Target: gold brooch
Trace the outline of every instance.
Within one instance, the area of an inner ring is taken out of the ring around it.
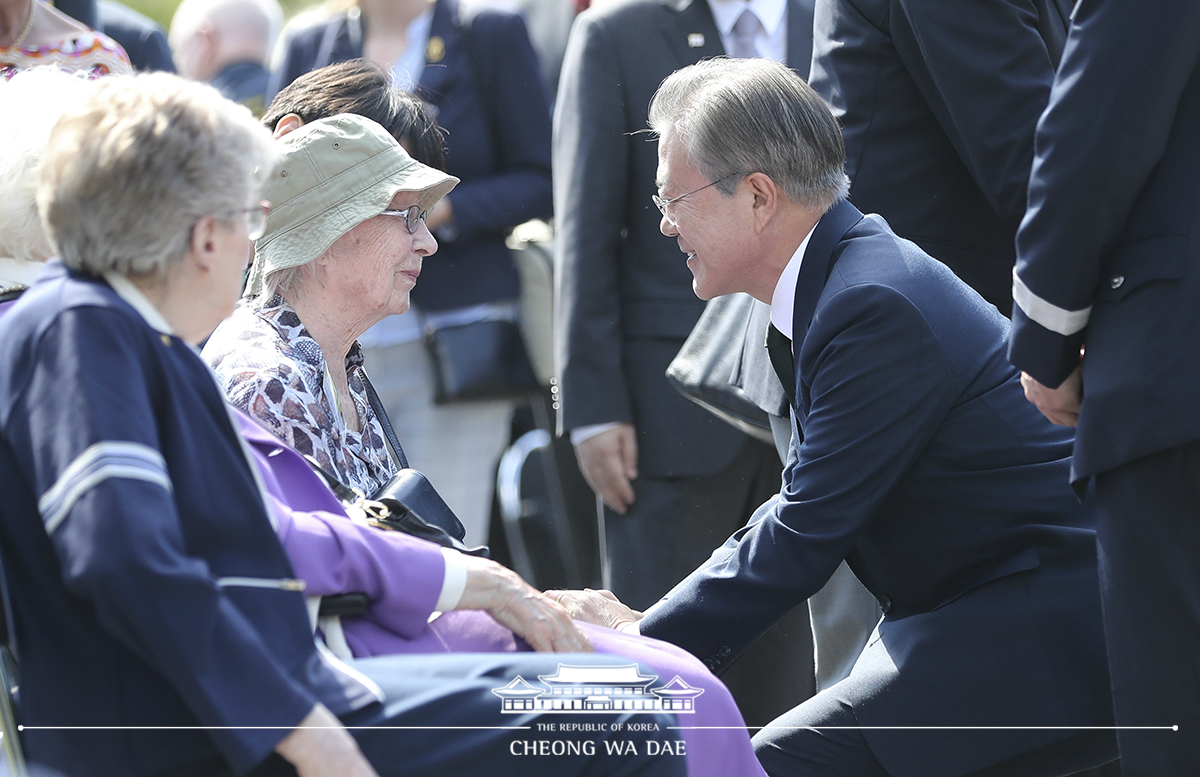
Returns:
[[[426,60],[430,63],[436,63],[441,61],[445,55],[445,44],[443,39],[439,36],[431,36],[428,41],[426,52]]]

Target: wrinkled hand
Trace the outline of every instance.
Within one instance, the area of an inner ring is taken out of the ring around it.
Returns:
[[[1021,381],[1027,399],[1032,403],[1054,424],[1073,427],[1077,425],[1082,401],[1082,390],[1081,367],[1077,367],[1058,388],[1048,388],[1023,371]]]
[[[463,555],[468,571],[466,587],[456,609],[482,610],[487,612],[499,623],[527,641],[537,652],[592,652],[592,644],[573,622],[564,608],[526,583],[517,573],[487,559]]]
[[[572,618],[597,625],[620,630],[623,625],[637,622],[643,617],[643,613],[631,609],[619,601],[613,593],[607,590],[584,589],[584,590],[565,591],[555,590],[545,592],[548,596],[563,606]]]
[[[292,731],[274,749],[295,767],[299,777],[378,777],[377,773],[363,755],[356,742],[339,720],[323,705],[318,703]]]
[[[582,441],[575,448],[576,456],[582,473],[590,488],[613,510],[623,516],[635,499],[631,481],[638,477],[636,432],[632,424],[623,424]]]

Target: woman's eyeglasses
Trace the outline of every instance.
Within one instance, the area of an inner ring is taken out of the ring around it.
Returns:
[[[409,234],[416,234],[420,222],[426,220],[429,212],[428,210],[422,211],[418,205],[413,205],[404,209],[390,209],[382,211],[380,215],[399,217],[404,219],[404,224],[406,229]]]
[[[267,220],[271,204],[264,200],[250,207],[233,211],[232,214],[245,213],[249,240],[254,241],[260,239],[265,232]]]

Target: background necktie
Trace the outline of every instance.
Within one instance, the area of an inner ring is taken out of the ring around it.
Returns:
[[[760,20],[752,10],[746,8],[735,22],[731,32],[732,49],[729,53],[732,57],[743,58],[750,58],[759,56],[755,44],[755,38],[762,26]]]

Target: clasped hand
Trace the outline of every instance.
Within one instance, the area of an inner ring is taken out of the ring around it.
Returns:
[[[468,570],[466,586],[456,610],[484,610],[499,623],[527,641],[537,652],[591,652],[593,648],[589,640],[572,621],[567,609],[551,597],[543,594],[527,584],[517,573],[489,560],[471,556],[462,556]]]
[[[616,596],[607,590],[584,589],[573,591],[555,590],[545,591],[546,595],[562,606],[571,618],[593,624],[623,631],[627,631],[643,617],[643,613],[631,609],[619,601]]]

